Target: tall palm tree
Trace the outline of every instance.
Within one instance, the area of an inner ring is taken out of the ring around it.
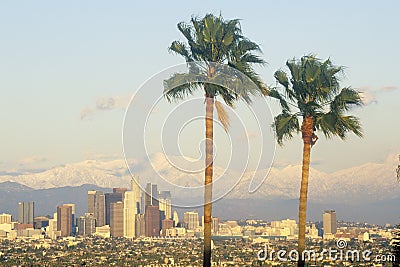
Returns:
[[[253,64],[261,64],[265,62],[256,54],[261,52],[259,46],[242,35],[239,19],[225,20],[220,16],[208,14],[203,18],[192,17],[190,23],[179,22],[177,27],[186,39],[187,43],[179,41],[173,41],[169,50],[183,57],[188,64],[189,69],[188,73],[176,73],[164,82],[164,94],[168,101],[180,100],[193,94],[195,90],[200,89],[204,91],[206,109],[205,124],[206,148],[204,190],[204,253],[203,266],[211,266],[211,232],[213,165],[213,119],[214,105],[216,106],[218,117],[227,132],[229,125],[229,118],[221,103],[216,100],[218,96],[231,108],[236,100],[243,100],[247,103],[251,103],[251,95],[260,94],[265,95],[269,92],[253,69]],[[246,76],[255,86],[249,86],[231,70],[235,70]]]
[[[282,145],[284,140],[291,139],[295,133],[301,132],[303,141],[303,153],[302,172],[299,207],[299,221],[298,244],[299,259],[298,266],[304,266],[304,261],[301,256],[305,248],[306,213],[310,158],[311,149],[318,139],[316,132],[321,131],[328,139],[337,136],[342,139],[345,139],[348,133],[352,132],[357,136],[362,137],[362,130],[359,119],[356,117],[344,114],[353,106],[363,105],[359,92],[349,87],[340,88],[339,81],[339,74],[343,71],[343,67],[333,65],[329,59],[323,61],[311,55],[309,56],[304,56],[299,60],[294,59],[286,62],[286,65],[290,72],[290,79],[286,72],[282,70],[275,71],[274,76],[279,84],[283,86],[283,90],[274,89],[271,93],[276,98],[278,98],[282,109],[282,113],[275,117],[273,126],[276,133],[278,144]],[[301,125],[299,119],[302,118]]]

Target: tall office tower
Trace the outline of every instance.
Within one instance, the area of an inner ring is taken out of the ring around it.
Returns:
[[[165,214],[165,212],[160,210],[159,211],[159,215],[160,213],[159,218],[160,218],[159,221],[159,226],[161,230],[162,228],[162,221],[166,219]]]
[[[136,214],[135,219],[136,217],[135,224],[135,235],[136,237],[140,237],[145,236],[146,232],[145,231],[145,215],[143,214]]]
[[[146,207],[145,216],[145,228],[146,236],[149,237],[158,237],[160,234],[160,215],[159,208],[160,207],[151,205]]]
[[[171,195],[170,191],[161,191],[159,195],[159,207],[160,211],[164,211],[166,220],[167,219],[171,219],[172,217],[172,204]]]
[[[73,207],[64,205],[65,206],[58,206],[57,209],[57,231],[61,231],[61,236],[64,237],[70,236],[72,232],[72,208]]]
[[[333,210],[328,210],[323,213],[323,222],[324,234],[335,234],[337,231],[337,227],[336,212]]]
[[[110,214],[111,204],[113,203],[122,202],[123,204],[123,196],[121,193],[116,191],[122,188],[113,188],[113,192],[111,193],[106,193],[105,196],[105,200],[106,218],[106,225],[110,225]]]
[[[94,216],[96,220],[96,226],[99,227],[104,226],[106,221],[105,199],[105,195],[104,192],[100,191],[88,191],[88,213],[92,213]]]
[[[125,191],[124,206],[124,210],[123,214],[124,222],[124,237],[131,238],[135,237],[135,223],[137,211],[137,207],[135,199],[135,192],[131,191],[127,191],[126,193]]]
[[[54,213],[54,215],[53,219],[49,219],[49,224],[48,231],[46,231],[46,233],[51,239],[55,239],[58,235],[59,236],[57,229],[57,219],[56,217],[57,213]]]
[[[113,193],[120,193],[122,196],[122,203],[124,200],[124,195],[127,190],[128,192],[128,189],[126,188],[113,188]]]
[[[21,224],[32,224],[33,226],[34,220],[34,202],[19,202],[18,205],[18,222]]]
[[[0,214],[0,224],[10,224],[12,220],[12,215],[3,213],[4,214]]]
[[[75,204],[65,204],[62,206],[71,206],[72,212],[72,225],[71,223],[73,232],[74,234],[76,226],[75,221]]]
[[[124,204],[122,201],[118,201],[120,202],[111,203],[110,208],[110,230],[111,236],[116,237],[123,237],[124,235]]]
[[[94,213],[96,220],[96,227],[100,227],[105,225],[106,214],[105,213],[105,196],[104,192],[100,191],[96,191],[95,206],[95,215]]]
[[[218,217],[212,217],[212,230],[215,235],[217,233],[219,229],[219,225],[220,221]]]
[[[159,206],[158,199],[158,192],[157,185],[155,184],[149,183],[148,182],[146,186],[145,199],[145,209],[149,206]]]
[[[177,227],[179,222],[179,217],[177,211],[175,210],[173,214],[174,227]]]
[[[89,236],[95,233],[96,229],[95,224],[95,219],[92,213],[85,213],[85,215],[80,217],[79,216],[78,225],[78,234],[82,236]]]
[[[189,230],[194,230],[199,227],[199,217],[197,212],[191,211],[193,212],[185,212],[184,215],[184,221],[185,227]]]
[[[162,220],[162,236],[166,236],[166,232],[168,228],[169,229],[173,228],[174,221],[171,219],[166,219]]]
[[[95,203],[96,191],[88,191],[88,213],[90,213],[94,215],[95,211]]]
[[[139,183],[139,181],[137,177],[135,181],[135,179],[131,179],[131,191],[133,191],[135,195],[135,200],[137,207],[137,214],[143,213],[142,204],[142,191],[138,183]]]

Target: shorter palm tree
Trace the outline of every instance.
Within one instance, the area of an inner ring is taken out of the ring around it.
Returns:
[[[317,138],[316,131],[322,131],[327,138],[337,136],[342,139],[345,139],[348,133],[352,132],[361,138],[362,135],[361,126],[358,118],[344,114],[349,110],[351,106],[358,106],[362,104],[359,92],[349,87],[340,89],[338,75],[342,71],[342,67],[334,66],[329,59],[322,61],[314,56],[304,56],[299,60],[294,59],[287,61],[286,65],[290,71],[291,77],[289,78],[286,72],[280,70],[276,71],[274,75],[278,83],[283,86],[283,93],[275,89],[270,92],[270,96],[278,99],[282,108],[282,113],[274,118],[274,126],[277,138],[278,144],[282,145],[284,140],[291,139],[295,133],[301,132],[303,141],[303,155],[302,172],[299,207],[299,219],[298,250],[300,256],[305,249],[306,211],[311,147],[316,144]],[[297,266],[304,266],[304,260],[300,258]],[[299,117],[303,119],[300,124]]]

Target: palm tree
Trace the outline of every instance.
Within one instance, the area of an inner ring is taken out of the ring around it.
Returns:
[[[304,266],[304,260],[301,256],[305,248],[306,213],[310,158],[311,147],[315,144],[318,138],[316,134],[317,131],[322,131],[326,138],[330,138],[337,136],[344,140],[349,132],[353,132],[357,136],[362,137],[362,130],[359,119],[356,117],[344,114],[353,106],[363,105],[359,92],[349,87],[344,88],[340,88],[339,81],[339,74],[343,71],[343,67],[333,65],[329,59],[323,61],[310,54],[309,56],[304,56],[299,60],[294,59],[285,62],[290,72],[290,79],[286,72],[282,70],[275,71],[274,77],[283,88],[283,92],[277,89],[271,90],[271,95],[278,98],[282,109],[282,113],[275,117],[273,126],[276,133],[278,144],[282,145],[284,140],[291,139],[295,133],[301,132],[303,141],[303,153],[302,172],[299,207],[299,222],[298,245],[299,258],[298,266]],[[303,118],[300,125],[299,117]]]
[[[264,64],[263,60],[256,54],[261,52],[259,46],[242,35],[239,19],[225,20],[220,16],[208,14],[203,18],[192,17],[190,23],[179,22],[177,26],[186,39],[187,43],[179,41],[173,41],[169,50],[185,58],[189,68],[188,73],[176,73],[164,82],[164,94],[168,101],[180,100],[192,94],[198,89],[204,90],[206,109],[205,124],[206,148],[204,190],[204,253],[203,266],[211,266],[211,241],[213,162],[213,119],[214,105],[215,103],[219,119],[227,132],[229,125],[229,118],[221,103],[215,99],[220,96],[226,104],[231,107],[236,100],[242,100],[251,104],[251,95],[261,94],[265,95],[269,92],[253,69],[253,64]],[[250,86],[238,73],[243,74],[254,86]]]

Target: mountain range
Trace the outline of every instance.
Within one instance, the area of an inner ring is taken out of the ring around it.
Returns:
[[[400,213],[399,205],[400,187],[395,178],[395,168],[397,164],[397,157],[393,155],[388,157],[384,162],[376,163],[368,163],[331,173],[321,172],[311,167],[309,190],[310,216],[317,218],[324,209],[345,207],[349,220],[367,218],[379,222],[390,221],[395,223]],[[14,211],[17,201],[42,199],[43,205],[38,202],[38,206],[48,207],[43,209],[44,214],[51,214],[54,210],[57,203],[77,202],[84,207],[77,208],[77,212],[84,212],[86,204],[86,190],[101,189],[106,191],[113,187],[129,187],[131,178],[130,173],[123,158],[113,160],[90,160],[53,167],[47,170],[25,173],[0,174],[0,211]],[[296,213],[301,173],[301,165],[289,165],[283,168],[272,167],[268,172],[267,168],[254,171],[241,172],[236,170],[225,171],[221,168],[215,166],[215,178],[220,180],[215,187],[215,195],[225,197],[216,203],[216,207],[228,205],[239,217],[255,215],[262,217],[268,217],[268,213],[282,216]],[[139,174],[141,183],[154,182],[159,184],[159,190],[171,190],[173,197],[180,203],[188,199],[195,200],[201,203],[201,187],[196,194],[187,193],[187,188],[201,186],[203,179],[203,172],[186,173],[170,165],[171,158],[176,162],[187,162],[179,157],[171,157],[167,158],[162,154],[153,154],[149,160],[137,160],[132,163],[135,173]],[[260,187],[253,194],[248,191],[255,176],[256,186],[263,181]],[[229,208],[223,208],[220,212],[227,213],[225,217],[229,217]],[[314,213],[312,207],[319,207]],[[10,206],[5,203],[11,203],[11,199],[14,204]],[[284,206],[289,207],[285,213]],[[271,209],[275,204],[276,210]],[[19,198],[14,200],[12,196]]]

